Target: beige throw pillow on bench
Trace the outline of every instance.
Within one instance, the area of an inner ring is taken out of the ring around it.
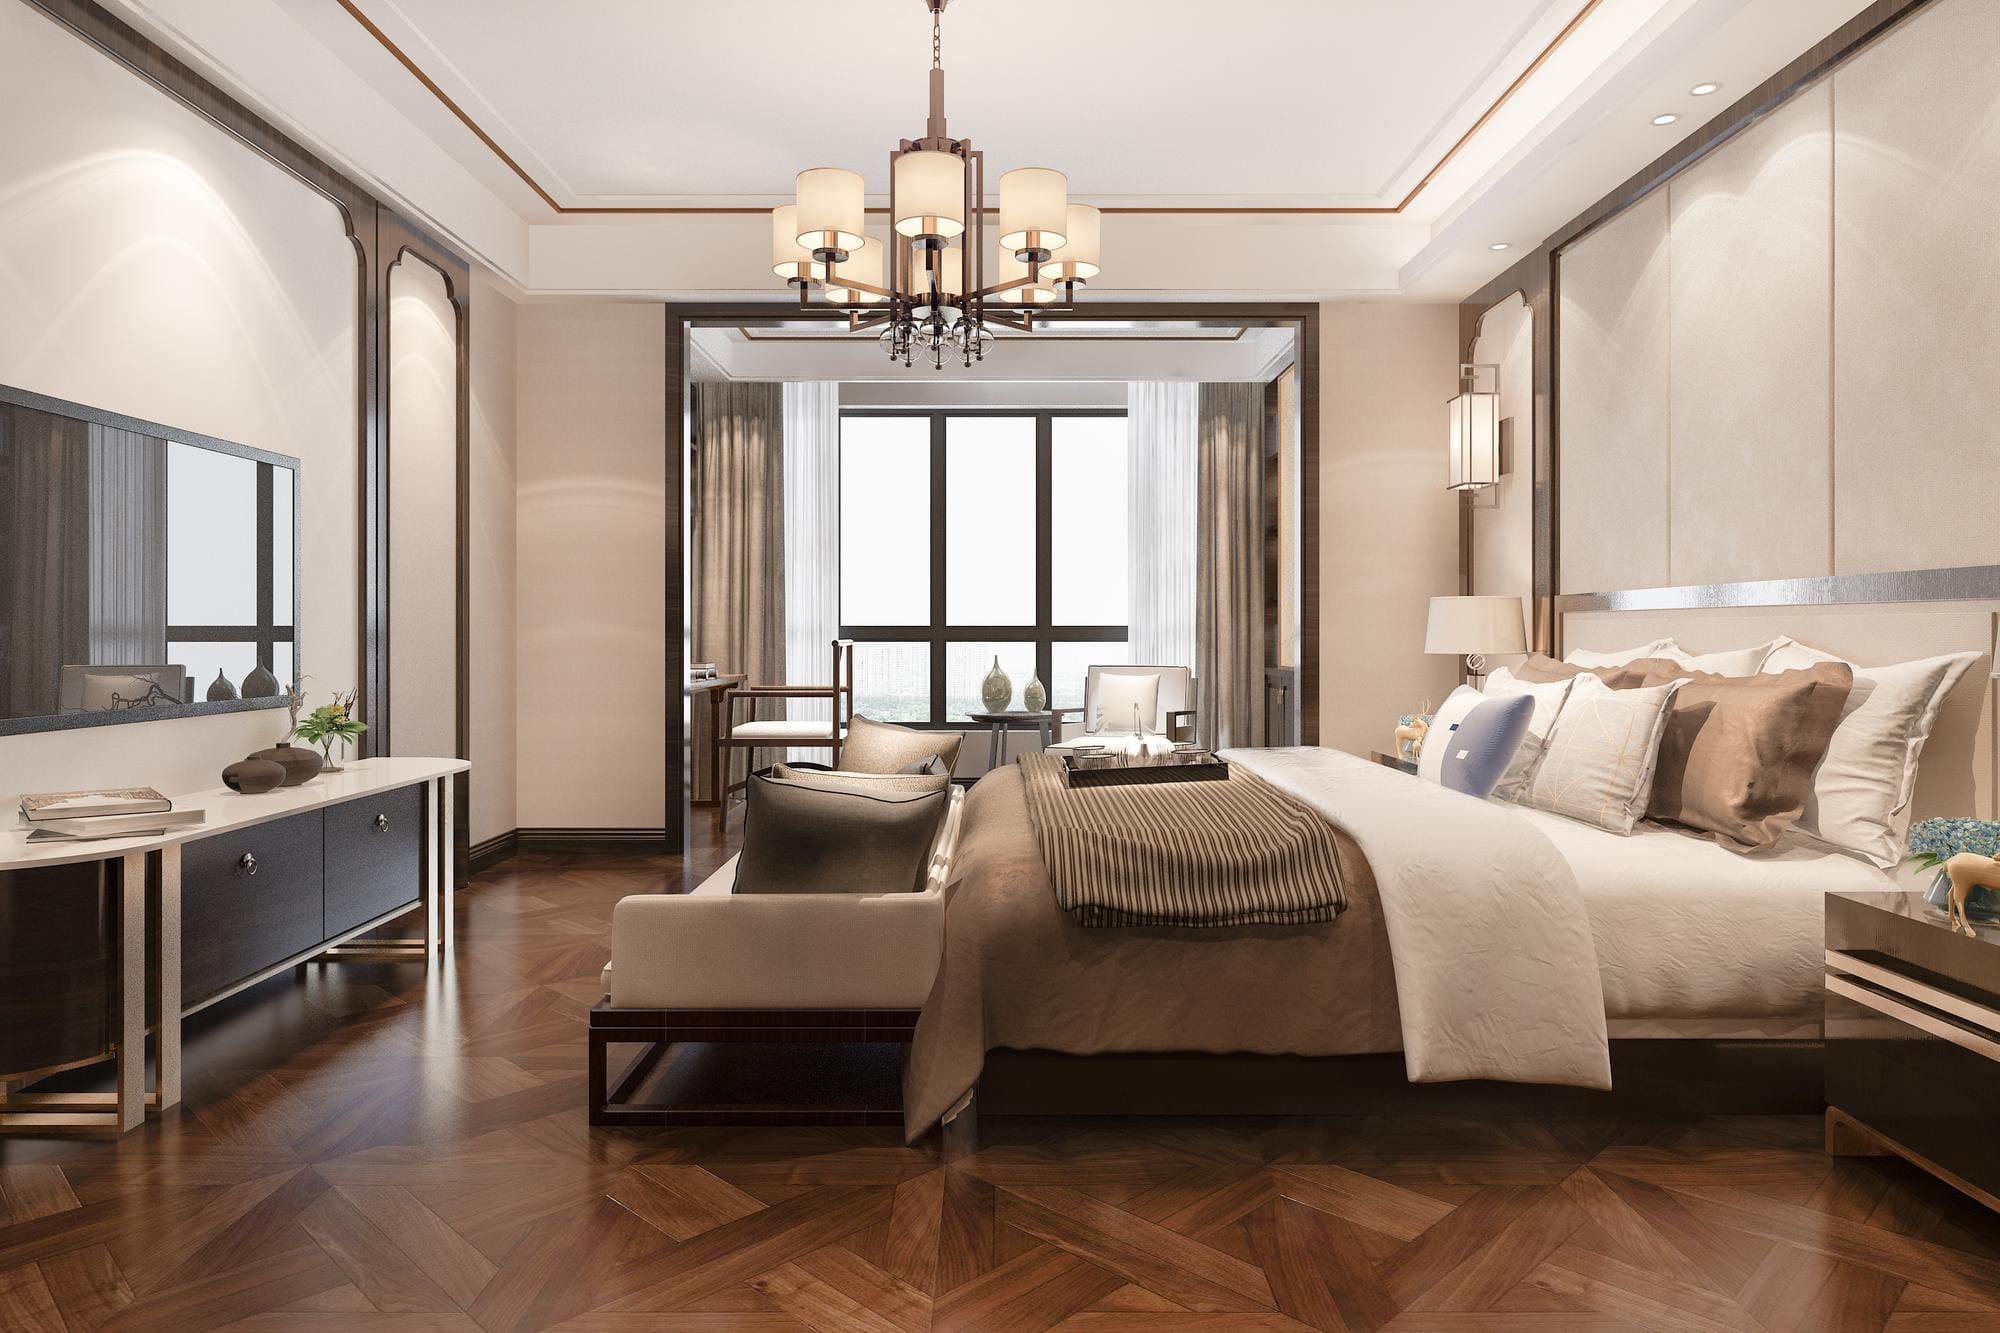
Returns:
[[[941,776],[896,780],[938,783],[933,791],[859,789],[853,776],[820,772],[803,781],[758,774],[749,778],[743,845],[734,886],[735,893],[884,893],[914,891],[924,887],[932,842],[950,803],[949,779]]]
[[[963,737],[958,731],[923,730],[876,721],[857,715],[850,719],[847,737],[842,747],[837,768],[843,772],[896,774],[925,759],[935,756],[940,760],[947,777],[954,771]]]

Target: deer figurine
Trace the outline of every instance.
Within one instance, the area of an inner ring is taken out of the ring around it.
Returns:
[[[1411,722],[1398,726],[1395,732],[1395,741],[1399,754],[1404,743],[1409,742],[1409,759],[1419,759],[1428,728],[1424,715],[1429,712],[1429,702],[1426,698],[1420,706],[1417,715],[1413,716]]]
[[[2000,860],[1974,853],[1958,853],[1945,860],[1944,869],[1950,883],[1948,918],[1951,930],[1973,937],[1975,933],[1965,913],[1965,903],[1971,891],[1976,888],[2000,890]]]

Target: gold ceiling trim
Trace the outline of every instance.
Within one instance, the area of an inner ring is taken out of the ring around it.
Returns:
[[[1575,15],[1396,205],[1369,206],[1105,206],[1100,211],[1106,214],[1149,215],[1301,215],[1400,216],[1604,1],[1585,0]],[[361,10],[355,0],[337,0],[341,7],[448,111],[553,211],[562,215],[770,215],[769,206],[571,206],[560,203],[392,39]],[[870,214],[886,214],[887,209],[873,208]]]

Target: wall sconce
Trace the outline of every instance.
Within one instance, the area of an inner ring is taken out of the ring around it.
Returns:
[[[1448,490],[1473,491],[1497,486],[1503,471],[1498,385],[1499,365],[1463,363],[1459,367],[1459,393],[1448,401],[1449,423]],[[1482,392],[1476,385],[1481,372],[1490,374],[1491,389]]]

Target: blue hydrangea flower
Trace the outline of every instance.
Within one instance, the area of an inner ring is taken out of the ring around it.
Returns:
[[[1919,822],[1910,830],[1909,853],[1927,865],[1939,865],[1955,854],[1970,853],[1986,856],[2000,856],[2000,822],[1963,818],[1934,818]]]

